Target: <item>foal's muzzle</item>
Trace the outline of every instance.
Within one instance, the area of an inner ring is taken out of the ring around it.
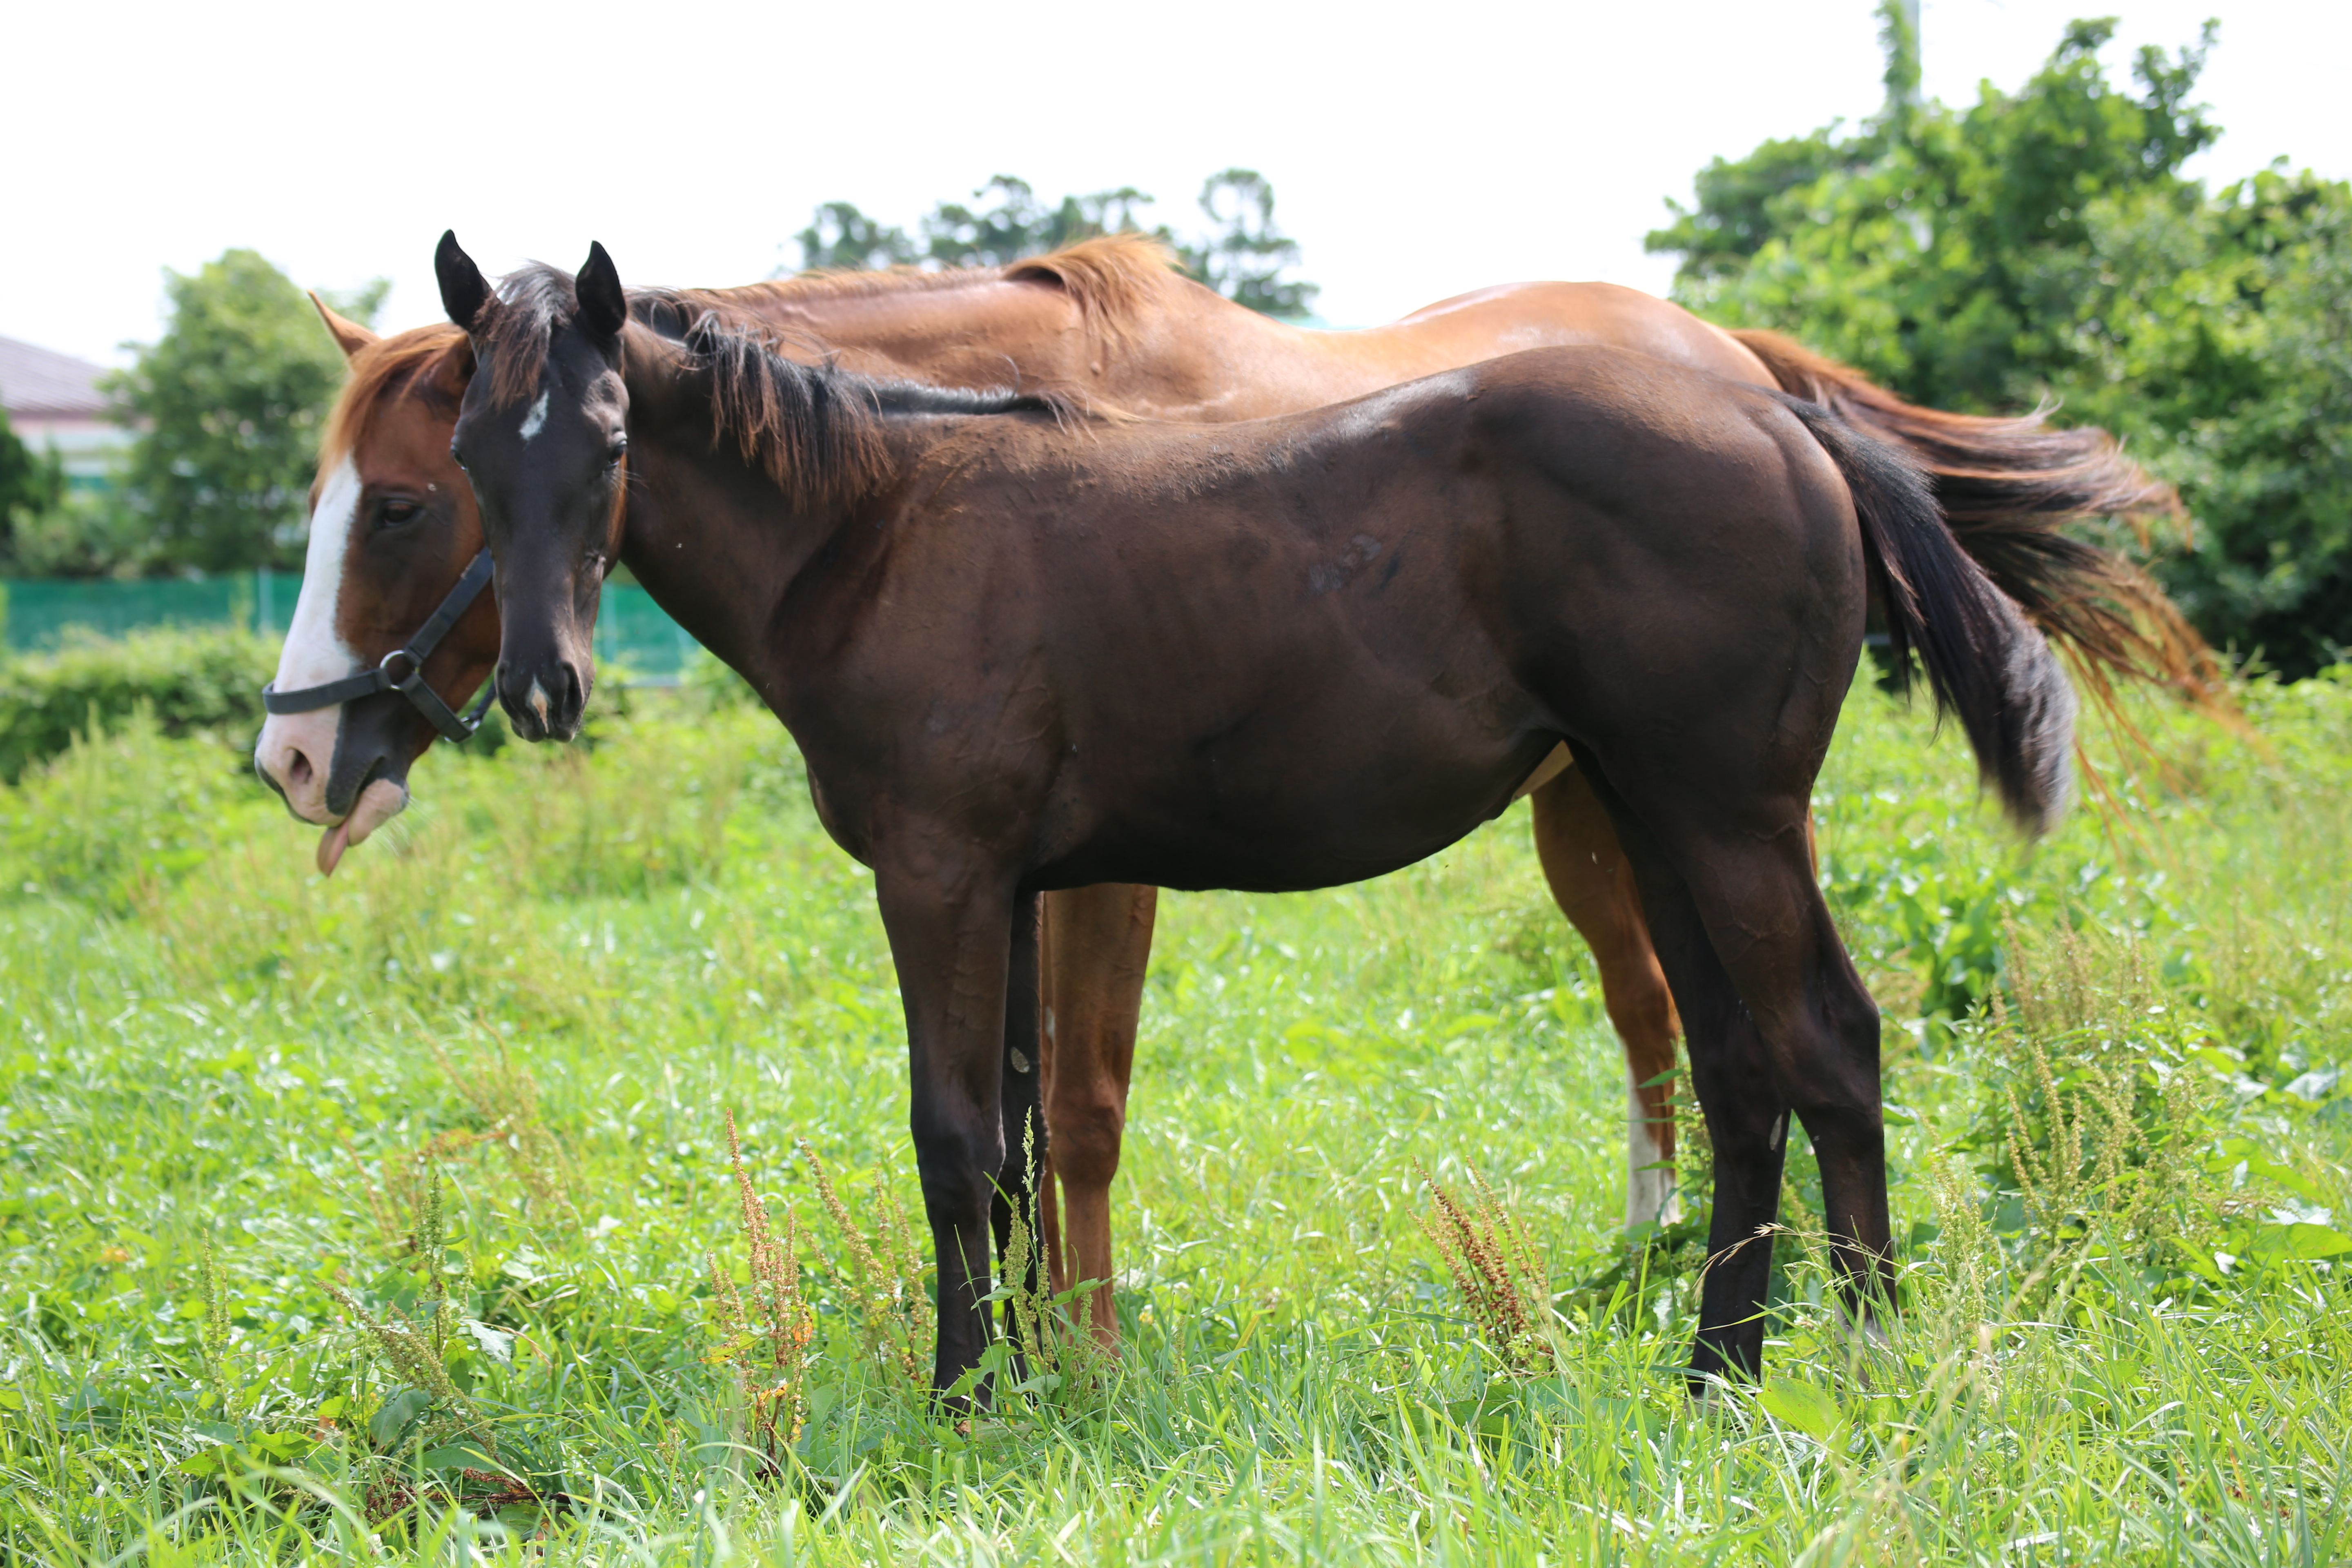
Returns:
[[[520,664],[501,663],[496,678],[499,700],[518,736],[525,741],[570,741],[579,733],[593,674],[583,662],[553,656]]]

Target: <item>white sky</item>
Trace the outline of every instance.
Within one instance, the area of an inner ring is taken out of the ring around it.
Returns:
[[[1265,171],[1330,321],[1370,325],[1454,291],[1520,278],[1601,278],[1662,291],[1671,267],[1639,246],[1705,160],[1875,108],[1880,68],[1870,0],[1688,0],[1678,5],[1479,0],[1440,5],[1091,0],[604,4],[187,5],[26,5],[11,12],[0,138],[10,150],[8,242],[0,246],[0,333],[114,363],[119,342],[157,334],[163,267],[189,270],[233,245],[257,247],[309,288],[394,279],[384,323],[403,327],[438,316],[429,254],[446,226],[494,273],[532,256],[572,267],[601,238],[630,282],[726,285],[768,275],[818,201],[841,197],[900,224],[1002,172],[1025,176],[1047,197],[1133,183],[1161,198],[1151,216],[1188,228],[1202,177],[1234,163]],[[2291,0],[1926,0],[1927,90],[1951,102],[1973,99],[1979,79],[2016,87],[2048,53],[2069,16],[2120,12],[2116,72],[2141,42],[2178,47],[2218,12],[2221,40],[2200,90],[2229,133],[2196,171],[2219,184],[2285,153],[2334,177],[2352,176],[2352,120],[2342,76],[2352,49],[2352,5]]]

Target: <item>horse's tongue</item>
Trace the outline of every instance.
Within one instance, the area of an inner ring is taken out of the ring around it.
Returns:
[[[316,861],[322,875],[331,875],[348,848],[366,840],[385,822],[404,810],[409,799],[404,784],[386,779],[376,779],[362,790],[348,816],[331,827],[320,840]]]
[[[316,862],[321,876],[332,876],[348,845],[352,819],[347,817],[330,827],[322,837],[318,847]]]

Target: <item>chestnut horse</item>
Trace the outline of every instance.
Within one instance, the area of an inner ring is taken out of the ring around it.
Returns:
[[[2037,831],[2064,809],[2075,699],[2047,645],[1955,542],[1919,469],[1820,405],[1614,348],[1530,350],[1305,414],[1202,427],[1087,420],[1063,399],[882,382],[775,353],[768,327],[672,293],[628,299],[601,247],[577,279],[535,265],[493,290],[449,235],[436,257],[445,305],[478,355],[452,447],[474,489],[501,586],[497,697],[524,740],[570,739],[585,712],[600,586],[617,556],[686,630],[745,675],[796,739],[827,832],[872,872],[908,1017],[913,1138],[940,1273],[935,1391],[976,1405],[993,1262],[1036,1190],[1045,1130],[1026,1047],[1037,1039],[1038,894],[1100,883],[1296,891],[1377,877],[1437,851],[1498,813],[1561,743],[1615,824],[1676,998],[1717,1164],[1693,1378],[1756,1371],[1789,1115],[1811,1135],[1846,1299],[1865,1319],[1892,1297],[1876,1013],[1811,872],[1807,803],[1858,658],[1874,584],[1903,668],[1915,651],[2014,819]],[[1004,1266],[1036,1285],[1035,1247]]]
[[[1768,333],[1724,333],[1648,295],[1600,284],[1516,284],[1443,301],[1387,328],[1347,333],[1306,331],[1260,317],[1169,272],[1164,250],[1138,236],[1109,236],[1007,268],[949,272],[821,275],[685,297],[774,323],[796,357],[829,353],[857,371],[972,388],[1005,381],[1079,390],[1090,400],[1160,416],[1223,420],[1303,409],[1522,346],[1609,342],[1769,386],[1777,379],[1924,455],[1971,547],[2036,617],[2096,664],[2196,687],[2210,656],[2130,565],[2052,531],[2068,513],[2160,508],[2169,498],[2119,458],[2100,434],[1919,410]],[[446,326],[384,340],[321,309],[354,370],[325,440],[309,574],[276,685],[281,692],[337,683],[407,647],[479,549],[479,523],[446,446],[468,363]],[[1116,1169],[1156,895],[1148,888],[1108,886],[1046,895],[1044,1068],[1056,1173],[1067,1194],[1070,1247],[1052,1247],[1055,1283],[1112,1277],[1108,1188]],[[1673,1068],[1677,1023],[1623,857],[1595,795],[1559,752],[1531,783],[1534,837],[1552,893],[1595,953],[1606,1008],[1625,1047],[1629,1078],[1627,1224],[1674,1216],[1673,1123],[1661,1078]],[[404,803],[407,769],[437,731],[396,693],[378,692],[326,710],[279,713],[269,721],[256,762],[300,817],[332,823],[320,847],[326,867]],[[498,641],[496,608],[482,596],[425,661],[411,699],[461,701],[488,677]],[[1107,1344],[1116,1341],[1108,1284],[1092,1309]],[[1049,1186],[1045,1225],[1061,1229]]]

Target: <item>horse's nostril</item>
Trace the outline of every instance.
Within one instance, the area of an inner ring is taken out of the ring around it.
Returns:
[[[314,770],[306,754],[298,749],[289,752],[287,763],[285,783],[290,787],[299,787],[308,784],[312,778]]]

